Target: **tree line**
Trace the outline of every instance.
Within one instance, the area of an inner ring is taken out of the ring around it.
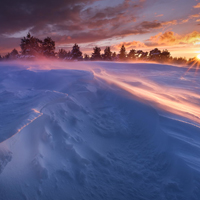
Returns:
[[[189,61],[182,57],[172,57],[170,53],[167,49],[162,51],[157,48],[155,48],[149,52],[146,52],[142,50],[138,50],[132,49],[128,52],[123,44],[118,54],[116,52],[112,52],[109,46],[104,49],[103,53],[101,53],[101,48],[97,46],[94,47],[91,55],[85,54],[82,53],[79,46],[75,43],[71,51],[67,51],[62,48],[58,50],[58,52],[55,51],[55,42],[50,37],[46,37],[43,41],[35,37],[34,37],[28,32],[27,36],[22,38],[20,45],[21,50],[19,53],[15,48],[9,53],[2,57],[0,56],[1,61],[7,60],[22,59],[28,60],[43,57],[62,60],[71,61],[75,60],[82,61],[87,61],[91,60],[98,61],[102,60],[107,61],[150,61],[162,63],[185,64],[194,63],[194,58],[189,59]]]

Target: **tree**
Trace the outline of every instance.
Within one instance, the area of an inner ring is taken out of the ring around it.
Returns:
[[[148,52],[143,52],[141,56],[139,57],[143,60],[144,60],[148,58]]]
[[[161,60],[162,62],[166,62],[169,61],[170,57],[170,52],[166,49],[162,51],[161,56]]]
[[[43,55],[47,57],[55,57],[55,41],[54,41],[49,37],[47,37],[47,39],[46,37],[42,43],[42,45]]]
[[[122,60],[125,60],[126,58],[126,50],[124,45],[123,44],[120,50],[119,58]]]
[[[88,54],[84,54],[84,60],[87,61],[90,59]]]
[[[14,48],[10,54],[10,58],[12,59],[16,59],[18,55],[19,55],[17,50],[15,49]]]
[[[33,55],[40,54],[42,51],[42,41],[37,38],[33,37],[29,32],[27,35],[27,36],[21,39],[21,43],[20,45],[22,52],[21,50],[22,55]]]
[[[68,55],[67,51],[66,51],[63,49],[59,49],[58,56],[59,59],[65,59]]]
[[[72,59],[78,59],[76,60],[82,59],[82,52],[80,51],[80,47],[76,44],[74,44],[74,45],[71,52]]]
[[[142,50],[138,50],[137,52],[137,56],[140,60],[144,60],[147,59],[148,53],[149,52],[143,52]]]
[[[132,51],[131,49],[127,56],[128,58],[132,60],[136,59],[136,50],[132,49]]]
[[[112,60],[112,53],[110,49],[110,47],[106,47],[104,51],[104,54],[102,56],[104,60]]]
[[[174,57],[173,59],[173,63],[178,64],[186,64],[187,62],[186,58],[178,57],[180,58]],[[193,65],[193,62],[189,62],[192,63]],[[194,60],[193,59],[193,61],[194,61]]]
[[[10,53],[8,53],[2,58],[6,59],[10,59]]]
[[[158,48],[154,48],[156,49],[151,50],[149,55],[151,60],[159,61],[161,58],[161,52]]]
[[[112,60],[116,60],[117,59],[117,55],[115,51],[112,55]]]
[[[93,51],[92,56],[92,60],[101,60],[102,59],[101,54],[100,55],[101,49],[100,48],[96,46],[97,47],[93,48],[94,53]]]

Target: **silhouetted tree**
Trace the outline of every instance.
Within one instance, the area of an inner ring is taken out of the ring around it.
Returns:
[[[115,51],[113,54],[112,52],[112,60],[116,60],[117,59],[117,55]]]
[[[186,64],[187,63],[187,59],[186,58],[178,57],[179,58],[175,57],[174,57],[172,62],[175,64]]]
[[[126,50],[124,45],[123,44],[120,50],[119,57],[121,60],[125,60],[126,58]]]
[[[90,59],[89,56],[90,55],[84,54],[84,60],[87,61]]]
[[[59,59],[65,59],[68,55],[67,51],[63,49],[59,49],[58,56]]]
[[[104,60],[112,60],[112,53],[110,49],[110,47],[106,47],[104,51],[104,54],[102,56]]]
[[[14,48],[10,54],[10,58],[12,59],[16,59],[18,55],[19,55],[17,50],[15,49]]]
[[[43,55],[47,57],[55,57],[55,41],[54,41],[49,37],[47,37],[47,39],[46,37],[42,43],[42,47]]]
[[[138,50],[139,59],[142,60],[146,60],[148,56],[148,52],[143,52],[141,49],[139,52]]]
[[[161,57],[161,61],[164,62],[168,62],[170,58],[170,52],[166,49],[164,50],[163,50],[160,56]]]
[[[42,52],[42,41],[37,38],[33,37],[29,32],[27,35],[27,36],[21,39],[21,43],[20,45],[22,52],[21,50],[22,55],[32,55],[41,54]]]
[[[151,60],[160,61],[161,57],[161,52],[158,48],[154,48],[156,49],[151,50],[149,54]]]
[[[7,53],[3,58],[7,60],[8,59],[10,59],[10,53]]]
[[[75,59],[79,60],[82,59],[82,52],[80,51],[80,47],[76,44],[75,43],[72,49],[71,54],[73,61]]]
[[[100,55],[101,49],[100,48],[96,46],[97,47],[93,48],[94,53],[93,51],[92,56],[92,58],[90,59],[95,60],[101,60],[102,59],[101,54]]]
[[[129,57],[127,58],[132,60],[136,59],[136,50],[132,49],[131,49],[128,54],[127,57]]]

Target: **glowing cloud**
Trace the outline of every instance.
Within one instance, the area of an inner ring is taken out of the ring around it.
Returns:
[[[122,45],[124,45],[126,49],[127,48],[143,48],[147,46],[143,43],[139,41],[133,41],[131,42],[122,42],[119,44],[114,46],[115,48],[120,49]]]
[[[199,2],[196,6],[192,6],[195,8],[200,8],[200,4]]]
[[[172,31],[168,31],[164,33],[160,33],[154,36],[150,37],[149,41],[153,43],[161,44],[166,45],[170,45],[187,44],[195,44],[199,42],[200,40],[200,33],[198,31],[194,31],[185,35],[181,35],[177,34]]]

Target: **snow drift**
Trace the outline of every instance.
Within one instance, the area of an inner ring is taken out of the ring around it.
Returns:
[[[2,200],[35,199],[45,200],[84,199],[158,199],[181,199],[185,200],[192,199],[200,199],[200,130],[199,125],[200,81],[198,72],[191,71],[185,74],[187,69],[173,66],[156,64],[133,64],[97,62],[69,63],[39,63],[1,63],[0,71],[0,196]]]

